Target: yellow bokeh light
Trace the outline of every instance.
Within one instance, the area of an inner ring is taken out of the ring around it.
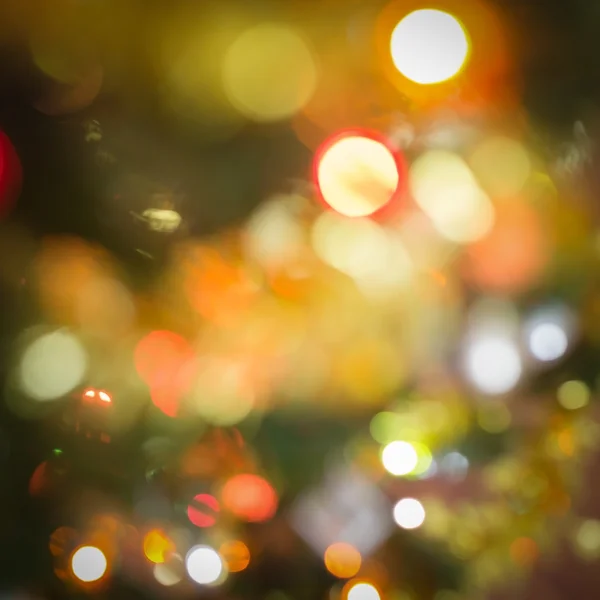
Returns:
[[[329,146],[317,159],[316,170],[316,178],[319,189],[324,201],[337,212],[348,217],[366,217],[381,209],[391,201],[398,187],[400,178],[396,161],[391,151],[382,143],[369,137],[358,135],[349,135],[340,138]]]
[[[413,445],[404,441],[394,441],[384,447],[381,456],[383,467],[391,474],[397,476],[406,475],[410,473],[417,467],[419,460],[418,453]]]
[[[557,395],[559,403],[567,410],[576,410],[584,407],[589,403],[590,397],[590,391],[586,384],[580,381],[568,381],[561,385],[558,390]]]
[[[415,11],[406,16],[395,28],[392,34],[390,48],[395,67],[409,80],[425,85],[440,83],[453,77],[460,72],[467,60],[469,53],[469,41],[462,25],[454,16],[439,10],[425,9]]]
[[[145,537],[143,543],[143,548],[145,556],[152,562],[156,564],[160,564],[165,562],[171,553],[175,552],[175,547],[172,541],[160,530],[151,530]]]
[[[75,551],[71,559],[71,566],[73,573],[78,580],[85,583],[89,583],[97,581],[103,577],[106,572],[108,564],[105,555],[100,549],[93,546],[82,546]]]
[[[518,141],[502,136],[497,136],[486,140],[476,148],[470,158],[470,163],[475,173],[482,184],[490,193],[496,196],[505,197],[520,193],[531,173],[531,160],[526,150]]]
[[[409,176],[410,185],[417,204],[430,219],[441,236],[455,243],[469,243],[481,239],[491,230],[494,220],[494,209],[492,203],[478,184],[469,167],[462,158],[455,153],[443,150],[432,150],[421,155],[411,166]]]
[[[309,100],[314,92],[317,82],[317,68],[311,51],[301,35],[290,27],[273,23],[265,23],[247,30],[231,45],[224,59],[222,76],[224,88],[229,100],[234,107],[247,117],[259,121],[275,121],[290,117],[303,107]]]
[[[358,572],[361,566],[362,559],[359,551],[352,545],[340,542],[329,546],[325,552],[324,559],[325,565],[328,571],[337,578],[349,578],[355,576]]]

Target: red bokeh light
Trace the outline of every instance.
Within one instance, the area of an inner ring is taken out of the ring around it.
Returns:
[[[0,131],[0,217],[4,216],[12,207],[20,192],[22,181],[22,168],[16,151],[8,137],[4,133]]]
[[[226,507],[239,518],[249,522],[261,522],[272,518],[277,510],[278,502],[277,494],[273,488],[264,478],[251,474],[241,474],[233,477],[227,481],[222,491],[222,500]]]
[[[189,519],[191,523],[198,527],[203,528],[211,527],[215,524],[217,519],[216,515],[220,510],[220,505],[216,498],[209,494],[198,494],[193,498],[193,503],[188,506],[187,513]]]

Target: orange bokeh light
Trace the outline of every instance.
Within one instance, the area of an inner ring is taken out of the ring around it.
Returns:
[[[510,554],[513,561],[517,564],[527,566],[535,562],[539,554],[538,546],[532,538],[522,537],[515,540],[510,547]]]
[[[156,529],[147,533],[143,541],[143,547],[144,555],[152,562],[156,564],[163,564],[175,550],[175,545],[162,530]]]
[[[543,225],[537,212],[526,204],[517,201],[501,202],[496,208],[496,221],[488,234],[468,248],[465,259],[465,277],[475,285],[487,291],[510,293],[520,293],[533,286],[539,281],[548,263],[550,254],[549,242],[545,234]]]
[[[325,552],[324,559],[325,565],[328,571],[336,577],[344,579],[354,577],[358,572],[361,566],[362,559],[359,551],[353,546],[349,544],[339,542],[329,546]]]
[[[240,572],[246,569],[250,562],[250,552],[246,544],[241,541],[231,541],[225,543],[220,547],[219,552],[225,563],[229,572]]]
[[[167,331],[153,331],[137,343],[134,359],[137,372],[149,387],[153,403],[162,411],[169,416],[173,417],[177,416],[181,398],[192,386],[196,371],[196,362],[193,350],[186,340],[177,334]]]
[[[239,518],[249,522],[261,522],[272,518],[277,510],[278,502],[277,494],[271,485],[264,479],[258,476],[250,474],[241,474],[233,477],[226,482],[222,491],[222,499],[225,506],[235,515]]]

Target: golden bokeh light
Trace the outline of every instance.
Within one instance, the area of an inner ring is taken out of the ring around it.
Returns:
[[[566,381],[558,388],[557,397],[560,404],[567,410],[577,410],[585,407],[589,402],[591,394],[587,385],[583,381]]]
[[[490,231],[494,220],[494,209],[489,199],[479,186],[469,167],[461,157],[451,152],[442,150],[432,150],[421,155],[411,166],[409,176],[411,190],[418,205],[431,220],[435,228],[444,238],[457,243],[469,243],[480,239]]]
[[[325,565],[328,571],[336,577],[343,579],[354,577],[358,572],[361,566],[362,560],[360,552],[355,547],[350,544],[340,542],[330,545],[326,550],[324,556]]]
[[[382,142],[366,134],[347,132],[327,142],[315,156],[315,179],[323,201],[336,212],[348,217],[364,217],[372,215],[386,206],[391,202],[398,189],[400,182],[399,164],[391,150]]]
[[[163,531],[156,529],[147,533],[143,541],[143,548],[145,556],[152,562],[156,564],[163,564],[175,550],[175,546],[174,544]]]
[[[239,36],[226,53],[223,64],[223,85],[228,98],[232,105],[248,118],[258,121],[275,121],[290,117],[303,107],[313,94],[317,83],[317,67],[311,51],[301,34],[291,27],[274,23],[263,23],[247,30]]]
[[[430,9],[413,11],[399,22],[392,33],[390,47],[393,61],[397,69],[406,77],[416,83],[426,85],[441,83],[457,75],[467,60],[469,53],[469,41],[463,26],[454,16],[442,11]]]

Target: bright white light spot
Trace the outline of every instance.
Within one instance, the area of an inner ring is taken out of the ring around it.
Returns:
[[[107,567],[107,561],[105,556],[100,549],[92,546],[83,546],[74,553],[71,560],[71,565],[74,575],[81,581],[87,583],[97,581],[105,574]]]
[[[85,375],[88,363],[86,352],[77,338],[66,331],[56,331],[42,336],[33,342],[25,351],[20,366],[20,383],[22,391],[32,398],[39,400],[49,400],[61,397],[68,393],[80,383]]]
[[[218,581],[223,571],[223,564],[220,556],[213,548],[206,546],[196,546],[189,551],[186,557],[186,568],[191,579],[200,584],[207,585],[212,584]]]
[[[384,467],[390,474],[399,476],[408,474],[414,470],[418,463],[419,459],[416,449],[410,443],[402,441],[395,441],[385,446],[382,452],[382,462]]]
[[[484,338],[473,341],[467,349],[465,365],[467,375],[473,384],[483,392],[492,395],[507,393],[516,386],[522,374],[522,365],[519,353],[514,343],[510,339],[494,338]]]
[[[459,21],[450,14],[438,10],[426,9],[412,12],[397,25],[391,36],[391,52],[394,65],[405,77],[419,84],[433,84],[445,81],[456,75],[466,62],[469,52],[469,44],[466,33]]]
[[[405,529],[415,529],[419,527],[423,524],[426,515],[424,507],[418,500],[411,498],[406,498],[399,501],[395,506],[393,512],[394,521],[401,527]]]
[[[165,209],[159,209],[152,208],[145,210],[142,216],[146,221],[150,230],[158,232],[169,233],[175,232],[179,227],[182,221],[181,215],[173,210]]]
[[[380,596],[376,588],[370,584],[366,583],[358,583],[352,587],[347,594],[347,600],[380,600]]]
[[[568,340],[566,332],[558,325],[554,323],[539,323],[531,332],[529,338],[529,348],[533,356],[539,360],[545,362],[553,361],[558,359],[564,355],[568,347]]]

